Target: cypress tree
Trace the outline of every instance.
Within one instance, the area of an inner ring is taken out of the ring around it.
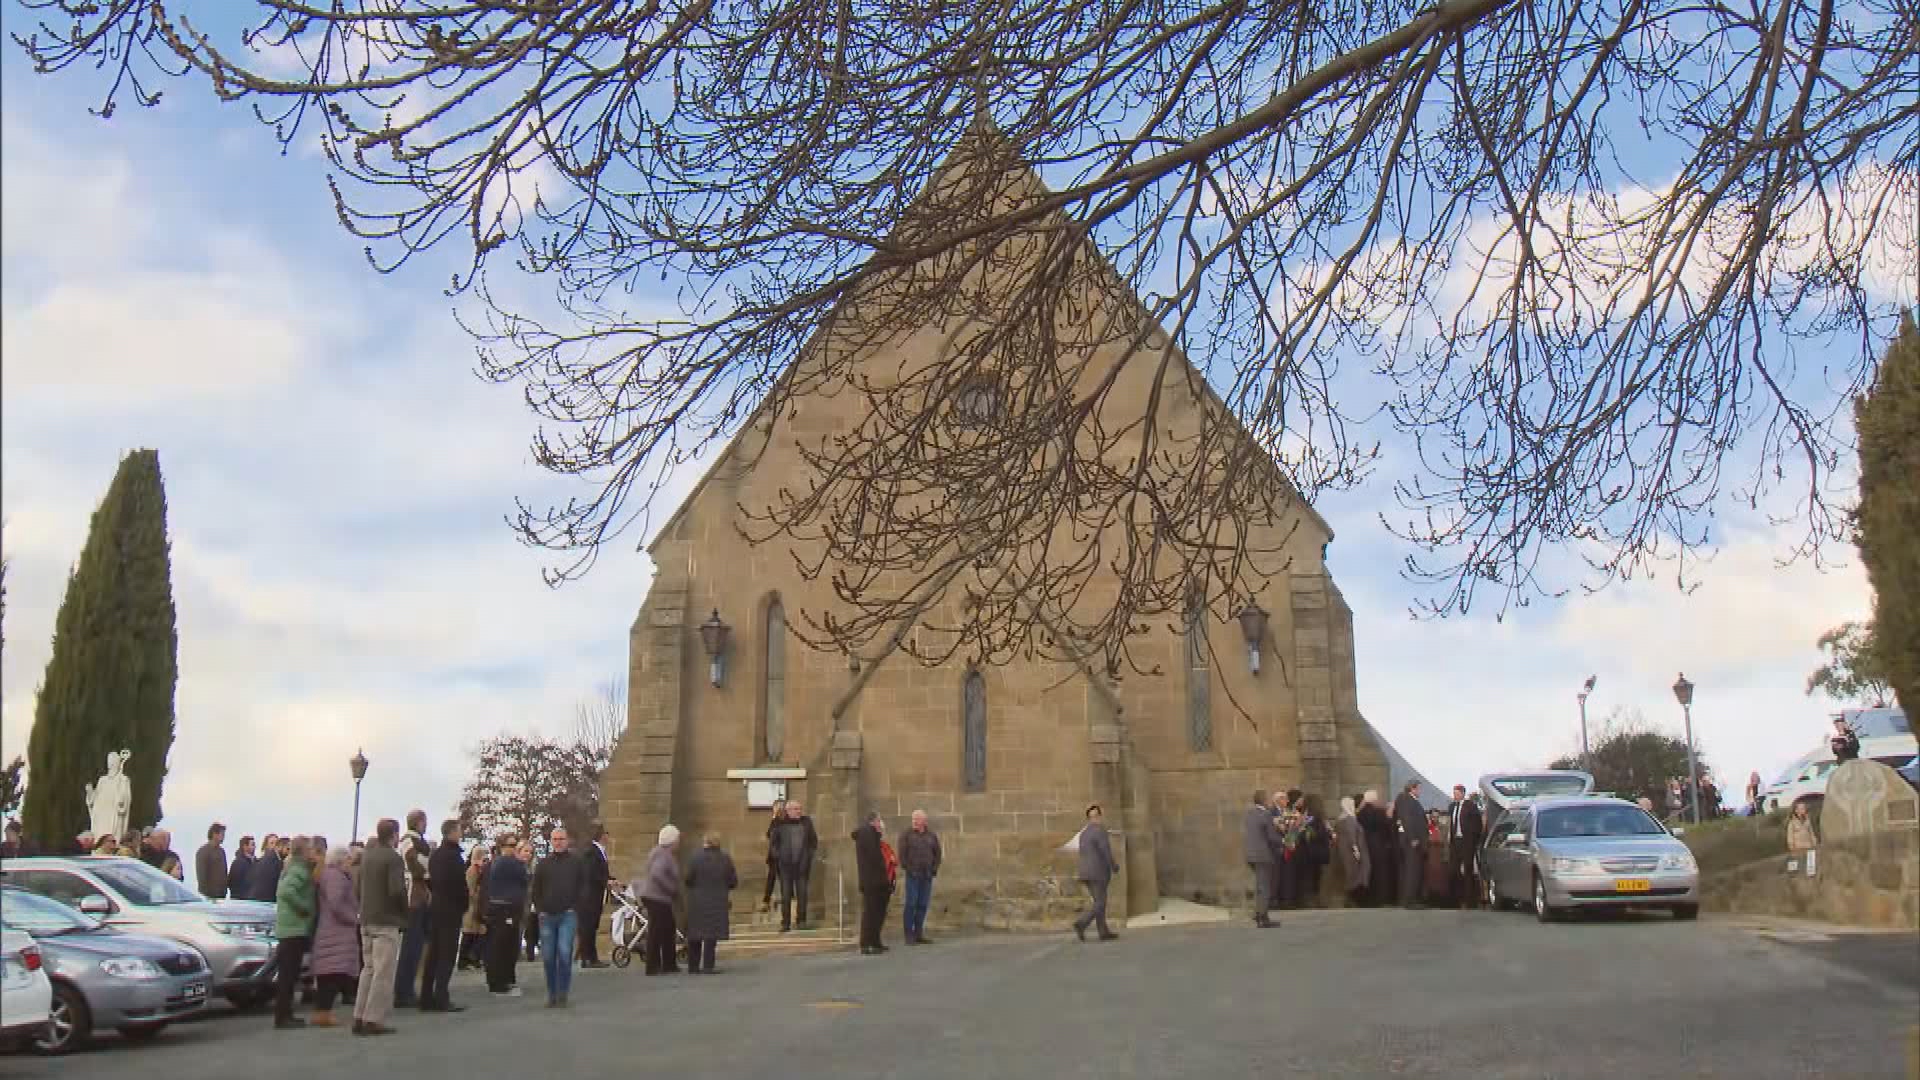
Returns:
[[[1920,332],[1908,315],[1884,358],[1869,393],[1856,400],[1855,412],[1861,463],[1861,498],[1857,518],[1859,548],[1874,594],[1874,633],[1879,662],[1898,702],[1910,713],[1920,709]]]
[[[53,649],[39,693],[29,744],[29,783],[24,809],[24,827],[41,844],[63,845],[90,825],[84,789],[102,774],[109,751],[130,749],[130,827],[149,825],[160,820],[162,783],[174,734],[177,669],[176,613],[171,588],[165,497],[157,451],[142,448],[125,456],[91,521],[89,534],[57,614]]]

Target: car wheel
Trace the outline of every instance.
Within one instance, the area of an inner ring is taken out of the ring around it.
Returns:
[[[1556,910],[1549,905],[1543,879],[1536,875],[1534,879],[1533,900],[1534,908],[1537,919],[1543,923],[1555,921],[1558,916]]]
[[[55,983],[52,988],[53,992],[50,1015],[44,1033],[34,1040],[34,1047],[42,1053],[55,1056],[65,1054],[87,1043],[91,1037],[91,1016],[84,999],[78,990],[65,983]]]
[[[118,1032],[123,1039],[132,1042],[148,1042],[154,1040],[168,1025],[163,1023],[150,1025],[118,1028]]]
[[[1697,919],[1699,912],[1699,904],[1677,904],[1672,907],[1672,912],[1675,919],[1681,921],[1689,921]]]

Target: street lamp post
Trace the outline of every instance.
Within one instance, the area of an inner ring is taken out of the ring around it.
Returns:
[[[1577,697],[1580,714],[1582,745],[1582,767],[1591,774],[1592,768],[1588,734],[1587,711],[1586,707],[1588,697],[1597,683],[1597,675],[1590,675]]]
[[[1673,686],[1673,691],[1678,702],[1684,709],[1688,772],[1687,782],[1689,791],[1692,822],[1697,825],[1701,821],[1698,793],[1699,784],[1695,756],[1694,739],[1691,724],[1691,706],[1693,698],[1694,686],[1682,672]]]
[[[362,751],[357,751],[355,756],[348,762],[355,785],[353,817],[353,823],[349,838],[349,843],[360,838],[359,829],[361,785],[370,764]]]

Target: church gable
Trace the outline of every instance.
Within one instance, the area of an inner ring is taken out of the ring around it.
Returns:
[[[1231,582],[1190,580],[1168,561],[1162,609],[1127,638],[1132,666],[1115,678],[1103,655],[1075,650],[1074,620],[1111,602],[1120,585],[1104,561],[1167,525],[1158,513],[1202,521],[1204,495],[1182,489],[1166,459],[1194,454],[1227,475],[1206,497],[1232,497],[1239,470],[1276,487],[1285,480],[1092,246],[1074,232],[1073,272],[1042,319],[995,340],[996,297],[1015,289],[1045,243],[1007,242],[1003,256],[978,260],[945,306],[921,303],[897,276],[874,279],[802,352],[786,382],[806,391],[776,395],[743,427],[650,544],[657,578],[632,633],[630,729],[609,778],[613,817],[638,836],[670,817],[684,829],[720,828],[733,846],[750,849],[765,822],[745,805],[744,776],[775,776],[809,805],[828,844],[870,807],[895,818],[925,808],[945,830],[953,892],[1037,890],[1088,802],[1110,806],[1129,905],[1150,907],[1162,886],[1192,896],[1239,879],[1209,828],[1256,787],[1311,785],[1332,795],[1347,784],[1341,762],[1367,763],[1340,718],[1351,709],[1351,626],[1321,561],[1332,530],[1296,494],[1266,520],[1231,522],[1196,540],[1254,552]],[[980,535],[1018,537],[1014,545],[975,552],[943,591],[916,594],[926,565],[951,556],[903,535],[853,551],[831,530],[859,520],[810,487],[819,450],[854,439],[871,445],[870,476],[887,483],[897,453],[933,479],[890,507],[939,514],[939,499],[980,513]],[[1137,467],[1123,439],[1154,416],[1146,500],[1100,532],[1026,528],[990,500],[996,468],[1017,484],[1027,470],[1074,468],[1124,479]],[[997,576],[1086,559],[1096,555],[1077,595],[979,595]],[[968,636],[972,603],[1008,603],[1043,648],[983,652]],[[830,647],[830,621],[858,615],[849,588],[906,600],[845,651]],[[827,524],[794,537],[771,530],[755,512],[806,498],[829,508]],[[994,177],[996,199],[1045,199],[1038,177],[1022,167]],[[1248,601],[1268,613],[1257,673],[1235,612]],[[990,446],[996,425],[1034,425],[1027,457]],[[1038,398],[1100,403],[1085,417],[1038,415],[1030,404]],[[1051,346],[1074,367],[1022,364],[1023,340]],[[730,632],[719,664],[709,663],[700,626],[718,621]],[[1074,229],[1053,211],[1033,224],[1043,238]],[[1141,542],[1151,561],[1173,557]]]

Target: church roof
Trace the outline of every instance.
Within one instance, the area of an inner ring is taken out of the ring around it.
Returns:
[[[1153,323],[1176,357],[1189,382],[1202,390],[1205,406],[1232,426],[1241,438],[1257,445],[1255,438],[1155,318],[1090,237],[1081,241],[1088,258],[1120,286],[1115,292],[1131,298],[1142,320]],[[770,392],[747,418],[691,490],[652,537],[643,542],[644,549],[651,555],[699,498],[715,474],[737,450],[742,438],[751,431],[774,395]],[[983,138],[1000,142],[1007,152],[975,155],[965,161],[1017,161],[1009,137],[989,119],[979,117],[962,140]],[[1306,519],[1321,531],[1328,543],[1335,535],[1330,523],[1305,499],[1269,453],[1260,455],[1280,475]],[[1044,199],[1052,192],[1031,165],[1021,160],[1010,176],[1035,199]],[[956,160],[958,148],[935,171],[915,205],[942,186],[950,170],[966,163]],[[799,350],[788,371],[810,352],[833,323],[838,306]],[[1066,223],[1063,209],[1048,211]],[[912,206],[902,218],[911,218]]]

